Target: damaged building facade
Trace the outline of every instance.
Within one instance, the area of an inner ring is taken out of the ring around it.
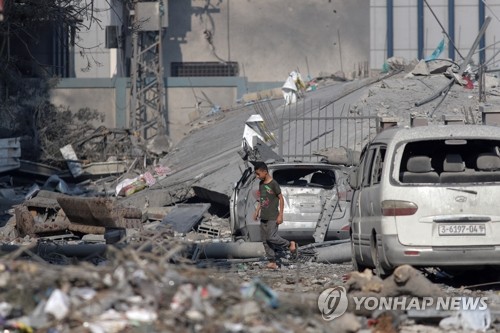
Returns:
[[[281,97],[281,87],[291,70],[299,70],[305,79],[344,71],[348,76],[357,75],[360,67],[364,70],[368,60],[369,40],[369,7],[367,1],[309,1],[306,7],[301,1],[218,1],[193,0],[189,1],[163,1],[165,26],[162,41],[166,109],[169,136],[176,142],[181,139],[190,128],[189,123],[210,112],[225,109],[241,99],[246,102],[256,99],[258,91],[264,91],[268,96]],[[57,105],[68,105],[73,108],[88,107],[106,113],[105,126],[113,128],[130,127],[131,84],[129,80],[131,75],[130,60],[133,50],[129,26],[132,19],[118,1],[109,2],[101,0],[95,2],[100,11],[96,14],[102,21],[103,28],[92,24],[90,32],[80,33],[82,47],[90,47],[82,51],[77,45],[71,58],[72,74],[62,78],[57,88],[52,91],[52,102]]]

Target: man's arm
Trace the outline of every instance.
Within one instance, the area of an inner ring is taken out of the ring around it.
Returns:
[[[277,224],[281,224],[283,221],[284,203],[284,199],[282,194],[281,193],[278,195],[279,201],[279,213],[277,219]]]
[[[260,212],[260,200],[258,203],[255,211],[253,217],[254,220],[257,220],[259,216]]]

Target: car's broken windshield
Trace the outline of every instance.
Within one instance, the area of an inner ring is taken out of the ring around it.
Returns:
[[[335,183],[335,173],[331,170],[321,170],[317,168],[300,169],[294,168],[289,169],[285,169],[275,170],[273,174],[273,178],[281,185],[288,186],[309,186],[313,187],[315,186],[329,188],[333,187]]]

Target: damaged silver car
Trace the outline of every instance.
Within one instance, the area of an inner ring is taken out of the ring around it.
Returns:
[[[301,162],[287,163],[281,162],[268,165],[269,171],[274,179],[280,184],[284,200],[284,221],[279,230],[279,234],[284,238],[304,243],[343,239],[349,238],[349,206],[352,192],[347,182],[348,167],[341,165],[335,165],[318,162]],[[230,201],[230,218],[232,231],[235,238],[250,241],[260,241],[259,221],[253,220],[253,214],[256,208],[257,202],[258,181],[253,172],[253,168],[248,167],[236,185]]]

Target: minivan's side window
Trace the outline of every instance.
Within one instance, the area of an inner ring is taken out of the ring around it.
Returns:
[[[382,172],[383,170],[385,157],[386,147],[379,147],[375,155],[373,166],[372,181],[371,185],[379,184],[381,181]]]
[[[369,149],[366,154],[366,159],[364,160],[363,167],[363,173],[362,184],[361,182],[362,187],[366,187],[370,185],[370,183],[373,165],[373,159],[375,154],[374,154],[376,150],[376,147]]]

